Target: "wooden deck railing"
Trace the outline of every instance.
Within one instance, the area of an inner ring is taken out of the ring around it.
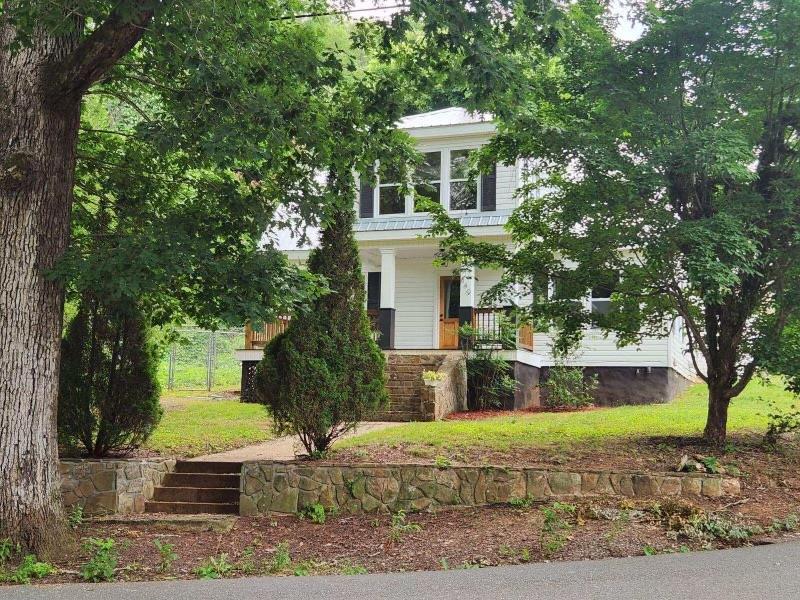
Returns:
[[[517,343],[518,347],[526,350],[533,351],[534,345],[534,332],[531,324],[522,324],[518,330],[518,334]]]
[[[249,322],[245,326],[245,350],[261,349],[265,347],[274,337],[284,332],[288,326],[290,320],[290,316],[283,316],[272,322],[263,324],[261,330],[254,330]]]

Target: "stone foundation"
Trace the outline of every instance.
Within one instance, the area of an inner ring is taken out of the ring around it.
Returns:
[[[517,361],[513,362],[514,372],[514,376],[517,383],[513,398],[509,398],[509,405],[503,407],[509,410],[517,410],[541,406],[540,391],[540,369],[536,367]]]
[[[528,498],[545,501],[560,498],[603,495],[636,498],[659,496],[686,497],[735,495],[740,493],[739,479],[705,474],[616,472],[598,471],[547,471],[539,469],[465,466],[441,469],[425,465],[357,465],[313,464],[294,462],[250,462],[243,464],[240,501],[240,514],[294,513],[315,502],[346,513],[383,512],[402,510],[426,510],[446,506],[476,506],[508,502],[515,498]]]
[[[127,514],[144,512],[145,502],[152,498],[155,487],[159,485],[166,474],[174,470],[176,460],[166,459],[117,460],[90,459],[81,460],[63,459],[59,465],[63,503],[67,507],[78,505],[82,506],[86,515],[105,514]]]

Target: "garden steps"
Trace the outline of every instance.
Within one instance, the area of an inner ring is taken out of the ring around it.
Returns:
[[[444,355],[432,351],[431,354],[408,354],[388,354],[387,359],[387,383],[386,387],[389,398],[389,403],[385,410],[379,412],[374,416],[375,420],[398,422],[404,422],[422,420],[422,389],[424,385],[422,375],[425,371],[438,369],[444,359]]]
[[[240,462],[198,461],[177,461],[174,471],[164,476],[160,486],[155,488],[153,499],[145,503],[145,511],[149,513],[192,514],[239,514],[239,492],[242,466]]]

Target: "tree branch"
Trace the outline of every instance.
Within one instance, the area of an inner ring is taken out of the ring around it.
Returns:
[[[739,377],[738,381],[729,391],[726,395],[730,399],[736,397],[743,391],[754,375],[757,364],[755,360],[753,360],[745,366],[741,376]]]
[[[78,45],[76,49],[60,64],[54,65],[56,80],[52,94],[53,99],[81,95],[94,83],[102,77],[124,56],[131,50],[144,34],[146,26],[152,19],[157,2],[153,0],[128,0],[119,3],[105,21]]]
[[[708,383],[708,378],[701,370],[698,363],[695,355],[695,351],[693,339],[693,335],[690,329],[688,327],[686,331],[689,349],[689,352],[695,371],[700,378],[703,382]]]

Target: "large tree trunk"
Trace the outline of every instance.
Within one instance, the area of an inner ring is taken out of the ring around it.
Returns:
[[[707,420],[704,432],[704,436],[707,442],[714,446],[721,447],[726,443],[728,410],[730,402],[730,398],[718,387],[709,386],[708,391],[708,407]]]
[[[64,531],[58,465],[56,419],[63,294],[62,285],[47,275],[67,248],[80,111],[80,97],[52,99],[48,93],[49,66],[63,60],[77,45],[73,37],[41,37],[29,48],[13,54],[1,49],[14,33],[10,27],[0,30],[0,239],[0,539],[7,536],[43,556],[58,548]]]

